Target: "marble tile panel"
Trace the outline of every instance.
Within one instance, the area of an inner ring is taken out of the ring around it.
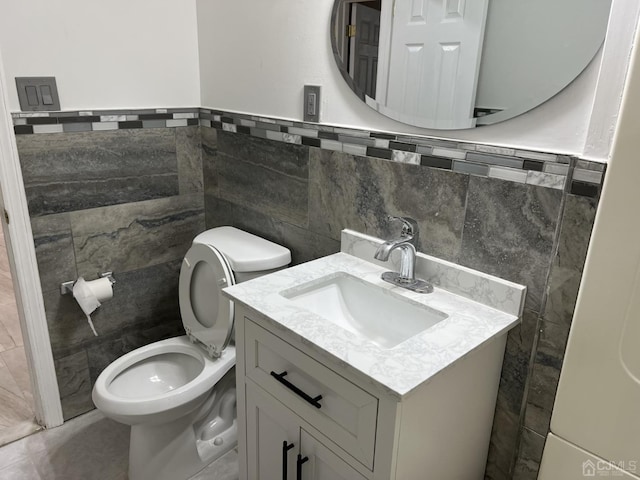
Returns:
[[[216,160],[218,151],[217,134],[218,130],[211,128],[201,128],[202,159],[204,192],[208,194],[217,194],[218,190],[218,179],[216,167]]]
[[[95,408],[91,399],[91,391],[92,387],[89,375],[89,368],[86,350],[82,350],[74,354],[61,358],[56,359],[54,362],[62,406],[64,420],[72,418]]]
[[[76,267],[69,213],[64,213],[32,218],[31,223],[42,291],[46,292],[59,289],[62,282],[74,280],[78,277]]]
[[[513,475],[513,480],[536,480],[538,477],[538,473],[543,452],[546,437],[538,434],[524,427],[522,432],[519,452]]]
[[[176,155],[175,134],[172,129],[124,129],[124,130],[59,134],[20,135],[16,138],[31,217],[169,196],[178,194],[178,177]]]
[[[530,358],[536,332],[538,317],[536,313],[526,309],[523,314],[522,323],[509,332],[504,357],[493,425],[487,467],[487,477],[493,480],[510,479],[513,466],[517,453],[516,449],[518,444],[520,415],[524,396]]]
[[[497,398],[496,408],[493,421],[493,428],[489,448],[485,473],[485,480],[511,480],[511,474],[512,464],[516,454],[515,447],[517,443],[519,426],[518,423],[518,418],[503,407],[504,398],[499,394]]]
[[[54,358],[60,358],[71,354],[77,352],[81,345],[89,341],[93,340],[94,337],[87,323],[86,317],[72,296],[68,295],[62,296],[59,291],[43,292],[44,305],[50,339]],[[97,318],[98,312],[92,317]]]
[[[283,133],[283,141],[286,143],[301,145],[302,143],[302,136],[289,133]]]
[[[218,196],[238,204],[255,209],[278,220],[285,221],[303,227],[307,227],[308,217],[308,194],[307,159],[299,156],[290,154],[280,157],[277,150],[271,146],[274,156],[271,163],[265,152],[258,153],[251,157],[252,152],[259,149],[259,145],[253,145],[254,150],[247,150],[248,146],[231,156],[223,151],[223,145],[228,142],[219,134],[219,148],[216,164],[218,176]],[[275,143],[285,150],[290,148],[304,152],[309,147],[272,142],[266,142],[256,139],[265,144]],[[252,160],[246,161],[240,158],[240,154]],[[224,151],[232,150],[225,146]]]
[[[529,184],[534,185],[563,190],[565,185],[567,177],[563,175],[558,175],[550,173],[541,172],[535,171],[529,171],[527,174],[527,178],[526,183]]]
[[[544,436],[548,433],[550,422],[569,332],[569,325],[558,325],[548,322],[541,322],[538,342],[534,360],[533,368],[529,383],[527,395],[527,404],[524,425],[539,434]]]
[[[597,199],[571,195],[567,195],[565,203],[563,218],[558,240],[557,251],[552,263],[550,275],[547,286],[547,298],[544,310],[544,320],[569,326],[572,320],[590,238],[595,218],[597,206]]]
[[[396,162],[408,164],[418,165],[420,164],[421,156],[419,153],[410,152],[397,150],[392,150],[392,160]]]
[[[200,131],[200,127],[195,126],[189,127],[179,127],[175,129],[176,150],[178,166],[179,190],[180,194],[198,193],[203,191],[203,178],[202,145]]]
[[[75,212],[70,215],[78,275],[85,275],[90,279],[96,278],[100,272],[111,271],[116,274],[183,258],[195,235],[204,230],[204,202],[201,194],[191,194],[122,205],[118,205]]]
[[[114,298],[106,302],[91,316],[99,336],[95,337],[87,324],[86,318],[75,301],[71,296],[61,296],[58,291],[44,295],[46,313],[52,347],[55,359],[68,355],[90,345],[107,341],[110,335],[121,336],[124,329],[154,321],[158,322],[171,321],[181,326],[179,314],[178,287],[179,273],[181,259],[170,262],[120,274],[115,273],[116,283],[114,287]]]
[[[291,250],[293,265],[301,263],[338,252],[340,248],[340,242],[285,222],[279,221],[269,216],[246,207],[229,202],[223,199],[208,196],[204,199],[207,218],[207,228],[224,225],[232,225],[287,247]]]
[[[468,176],[414,165],[408,165],[367,157],[357,157],[342,153],[328,152],[313,148],[310,155],[309,229],[317,234],[339,240],[342,228],[348,228],[382,238],[397,236],[401,226],[387,221],[388,214],[412,217],[418,221],[420,227],[419,250],[434,256],[455,262],[459,255],[468,180]]]
[[[308,147],[299,145],[285,144],[281,142],[273,141],[241,135],[235,135],[219,130],[217,139],[218,151],[234,159],[243,161],[257,167],[261,167],[288,176],[306,180],[308,176]]]
[[[540,311],[546,280],[550,265],[555,232],[559,217],[562,195],[561,191],[489,178],[471,177],[469,183],[469,191],[460,260],[460,264],[528,286],[526,305],[535,311]]]

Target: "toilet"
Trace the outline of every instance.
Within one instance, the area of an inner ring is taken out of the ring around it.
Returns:
[[[186,335],[156,342],[127,353],[110,364],[99,376],[94,386],[92,396],[95,405],[106,417],[131,426],[129,480],[186,480],[237,445],[236,398],[235,385],[234,306],[220,291],[225,287],[285,268],[291,261],[290,251],[286,248],[238,229],[229,226],[210,229],[196,236],[182,263],[179,282],[180,311]]]

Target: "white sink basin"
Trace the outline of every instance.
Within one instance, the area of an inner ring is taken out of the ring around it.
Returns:
[[[353,333],[366,338],[380,347],[390,349],[448,317],[445,313],[414,302],[409,299],[389,290],[361,280],[347,273],[339,272],[302,286],[280,292],[281,295],[298,305]]]

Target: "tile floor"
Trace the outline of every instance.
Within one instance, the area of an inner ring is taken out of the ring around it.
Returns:
[[[40,429],[35,420],[30,382],[16,304],[4,237],[0,231],[0,446],[32,433]]]
[[[0,448],[0,479],[5,480],[127,480],[129,437],[129,427],[105,418],[99,411],[96,410],[70,420],[60,427],[49,430],[42,431]],[[189,480],[238,480],[237,452],[232,450]]]

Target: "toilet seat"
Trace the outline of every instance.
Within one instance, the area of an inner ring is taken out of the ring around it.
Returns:
[[[204,244],[193,244],[183,259],[180,275],[179,284],[180,310],[183,324],[189,339],[202,345],[212,358],[218,358],[231,340],[234,323],[234,307],[232,302],[222,295],[222,288],[236,284],[233,273],[224,255],[213,246]]]
[[[110,417],[128,425],[149,422],[151,418],[161,415],[164,423],[183,416],[201,402],[202,397],[208,393],[214,386],[235,364],[235,350],[233,346],[228,347],[221,358],[216,360],[209,359],[202,350],[194,347],[185,335],[156,342],[134,350],[120,357],[105,368],[96,381],[93,391],[92,398],[97,408]],[[175,384],[164,393],[155,392],[148,395],[144,391],[144,376],[140,376],[135,370],[144,365],[145,361],[160,359],[164,356],[170,356],[169,362],[158,363],[154,366],[153,377],[150,381],[160,380],[168,373],[173,373],[170,363],[184,363],[185,358],[198,365],[182,382]],[[119,381],[125,384],[119,388],[114,384]]]

